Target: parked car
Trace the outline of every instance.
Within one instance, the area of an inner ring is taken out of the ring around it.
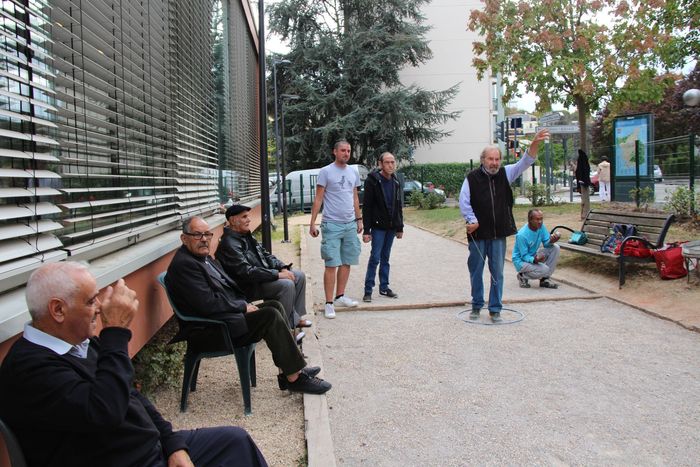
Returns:
[[[413,180],[405,180],[403,189],[404,195],[404,202],[407,202],[412,192],[417,191],[422,191],[426,193],[433,192],[445,197],[445,193],[444,190],[435,187],[435,185],[431,182],[426,182],[423,186],[419,181]]]
[[[663,181],[663,175],[661,169],[659,165],[654,165],[654,171],[653,175],[654,177],[654,181],[661,182]]]

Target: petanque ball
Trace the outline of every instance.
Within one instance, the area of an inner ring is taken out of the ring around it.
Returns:
[[[683,101],[686,106],[696,106],[700,104],[700,89],[688,89],[683,95]]]

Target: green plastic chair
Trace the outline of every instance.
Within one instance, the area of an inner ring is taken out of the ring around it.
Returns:
[[[184,373],[180,409],[182,413],[186,411],[189,391],[196,391],[197,376],[201,359],[223,356],[234,354],[238,369],[243,397],[245,415],[252,415],[251,392],[250,388],[256,386],[255,343],[246,346],[234,347],[231,340],[228,329],[224,321],[186,315],[176,308],[165,284],[166,271],[157,276],[159,284],[163,287],[180,326],[180,331],[169,343],[184,341],[188,342],[184,360]]]

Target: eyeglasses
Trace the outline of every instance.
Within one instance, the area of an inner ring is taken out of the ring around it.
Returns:
[[[205,232],[203,233],[199,232],[189,233],[185,232],[184,234],[188,236],[190,236],[196,239],[196,240],[200,240],[204,238],[209,239],[213,238],[214,234],[213,232]]]

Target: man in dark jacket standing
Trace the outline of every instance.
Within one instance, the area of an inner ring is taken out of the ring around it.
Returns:
[[[402,239],[403,233],[402,197],[403,193],[401,186],[395,175],[396,165],[395,157],[389,152],[385,152],[378,159],[379,170],[371,172],[365,181],[363,206],[362,210],[364,222],[363,241],[367,243],[371,242],[371,253],[369,258],[365,280],[363,302],[370,302],[375,281],[377,267],[379,264],[380,295],[392,298],[398,298],[397,294],[389,288],[389,279],[390,267],[389,260],[394,238]]]
[[[306,278],[302,271],[292,269],[291,264],[286,264],[264,249],[252,235],[250,228],[251,219],[249,215],[250,207],[243,205],[233,205],[226,210],[227,225],[216,253],[216,257],[228,275],[236,281],[249,300],[276,300],[283,304],[290,328],[311,326],[311,321],[299,318],[306,314],[305,298]]]
[[[549,132],[545,129],[537,133],[527,151],[517,163],[501,167],[501,152],[497,146],[486,146],[480,156],[481,165],[468,174],[462,186],[459,200],[460,210],[467,224],[466,229],[469,245],[468,267],[470,274],[472,305],[470,319],[475,320],[479,318],[481,309],[484,305],[483,269],[487,259],[491,276],[488,308],[493,323],[502,321],[500,314],[502,307],[503,271],[506,249],[506,237],[517,233],[512,211],[514,199],[510,184],[535,162],[540,143],[549,137]]]

